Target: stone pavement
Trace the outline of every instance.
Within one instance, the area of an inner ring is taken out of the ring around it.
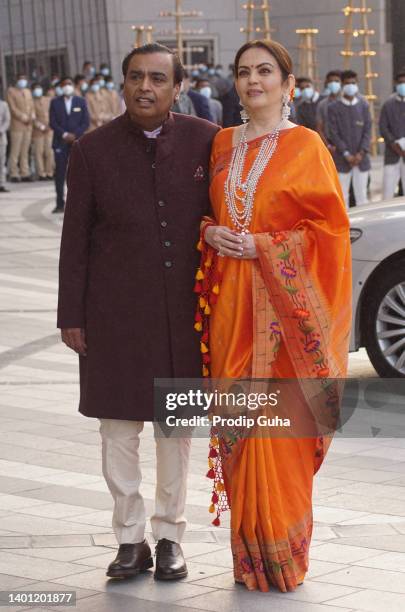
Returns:
[[[208,511],[210,483],[205,479],[207,440],[193,440],[187,511],[189,525],[184,544],[189,570],[188,578],[175,584],[155,583],[151,571],[130,581],[115,582],[106,580],[105,567],[114,556],[115,543],[111,527],[111,500],[102,477],[97,422],[77,414],[78,387],[77,358],[61,343],[55,325],[58,251],[62,218],[51,214],[54,200],[53,185],[36,183],[14,187],[12,194],[0,196],[0,404],[0,590],[77,590],[77,610],[89,612],[182,612],[186,610],[238,611],[339,612],[351,610],[402,612],[405,608],[405,441],[398,439],[336,439],[314,484],[314,533],[309,574],[304,584],[291,594],[250,592],[233,582],[226,520],[222,528],[212,528]],[[144,480],[142,489],[150,513],[154,492],[154,448],[150,426],[145,427],[141,450]],[[363,352],[351,356],[351,375],[369,377],[375,374]]]

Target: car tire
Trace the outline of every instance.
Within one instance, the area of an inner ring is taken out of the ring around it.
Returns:
[[[405,378],[405,332],[401,332],[402,327],[405,331],[405,258],[392,263],[390,267],[385,267],[372,278],[370,289],[367,293],[363,309],[363,342],[371,362],[379,376],[390,378]],[[393,345],[403,340],[396,351],[392,349]],[[388,350],[388,354],[383,353]]]

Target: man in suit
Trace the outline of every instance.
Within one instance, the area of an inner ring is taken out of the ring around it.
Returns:
[[[180,60],[170,49],[158,44],[148,44],[131,51],[123,61],[125,113],[111,122],[85,135],[73,145],[68,172],[68,194],[61,244],[58,322],[63,341],[80,355],[80,412],[88,417],[99,418],[102,443],[103,473],[114,500],[113,527],[119,546],[117,557],[109,566],[107,576],[119,578],[134,576],[153,565],[151,550],[145,538],[145,506],[140,490],[139,435],[146,421],[153,421],[153,378],[193,378],[201,376],[200,340],[194,330],[196,295],[193,291],[195,273],[200,261],[197,246],[201,217],[209,212],[209,161],[212,142],[219,128],[206,120],[169,112],[179,95],[183,72]],[[156,579],[178,580],[188,574],[180,543],[186,526],[184,514],[190,438],[159,436],[159,423],[154,423],[157,461],[156,504],[151,523],[156,545]]]
[[[62,77],[60,84],[63,95],[53,98],[50,105],[50,127],[54,132],[52,146],[55,156],[55,184],[57,200],[53,213],[59,213],[64,211],[64,187],[67,167],[70,152],[73,142],[81,136],[89,127],[89,118],[86,101],[81,97],[74,95],[74,88],[72,79],[69,77]]]

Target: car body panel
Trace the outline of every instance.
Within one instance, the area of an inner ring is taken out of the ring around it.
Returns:
[[[354,207],[349,212],[349,216],[351,228],[361,229],[362,233],[361,237],[352,243],[353,299],[352,333],[350,344],[350,351],[356,351],[361,347],[360,328],[360,312],[366,284],[371,275],[382,262],[395,254],[405,250],[405,197],[401,197],[379,203],[375,203],[365,206]]]

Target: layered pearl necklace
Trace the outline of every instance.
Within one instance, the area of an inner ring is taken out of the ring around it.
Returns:
[[[246,138],[248,123],[243,125],[241,138],[238,144],[234,149],[226,182],[225,183],[225,199],[229,214],[236,229],[241,234],[245,234],[249,233],[249,227],[253,213],[255,195],[258,183],[266,167],[273,155],[277,147],[280,130],[287,124],[287,120],[283,118],[273,131],[266,136],[263,140],[258,153],[249,171],[245,181],[243,181],[244,167],[249,146]]]

